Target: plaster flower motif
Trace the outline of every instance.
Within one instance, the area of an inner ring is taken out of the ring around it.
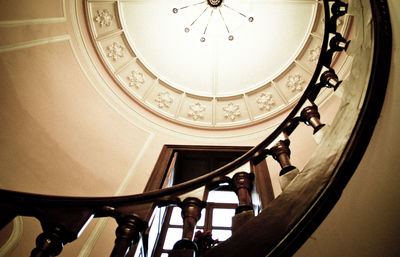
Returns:
[[[308,57],[309,62],[316,62],[318,59],[320,55],[321,49],[320,45],[315,47],[309,50],[309,59]]]
[[[239,117],[241,113],[240,112],[239,107],[240,109],[239,105],[235,104],[231,102],[227,106],[226,104],[223,108],[224,113],[224,117],[228,119],[228,118],[232,121],[233,121],[238,117]]]
[[[189,106],[190,111],[188,112],[188,116],[192,117],[194,121],[204,117],[203,113],[206,109],[206,107],[199,102],[197,102],[190,105]]]
[[[158,104],[157,103],[158,108],[169,108],[173,102],[173,99],[169,92],[165,91],[164,92],[160,92],[157,94],[157,98],[155,100]]]
[[[107,52],[107,56],[112,58],[115,61],[124,56],[124,49],[126,48],[119,43],[115,42],[113,44],[108,46],[106,50]]]
[[[303,88],[302,85],[304,83],[304,79],[302,78],[300,74],[296,73],[297,74],[289,75],[287,79],[286,86],[293,92],[298,91],[298,92],[302,91]]]
[[[130,82],[129,81],[129,86],[135,86],[136,88],[140,88],[145,82],[145,80],[143,75],[144,74],[140,72],[135,70],[136,71],[132,71],[130,75],[129,74],[128,78]]]
[[[111,13],[108,9],[104,9],[102,10],[97,10],[97,14],[94,19],[95,19],[95,21],[99,23],[100,27],[103,27],[104,25],[108,27],[111,26],[113,17]]]
[[[272,107],[273,105],[274,107],[275,103],[273,99],[272,94],[262,93],[261,93],[259,98],[257,100],[258,108],[261,110],[265,110],[270,111]]]

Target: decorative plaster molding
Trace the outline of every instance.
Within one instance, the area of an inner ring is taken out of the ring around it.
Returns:
[[[321,47],[320,46],[316,46],[316,47],[309,49],[308,53],[309,53],[308,61],[314,63],[316,63],[319,58],[321,50]]]
[[[111,26],[112,22],[113,16],[109,10],[107,9],[102,9],[104,10],[99,9],[98,11],[97,9],[97,14],[94,18],[94,20],[101,26],[99,27],[103,27],[104,25],[108,27]]]
[[[112,58],[113,61],[117,61],[120,58],[124,57],[124,53],[125,47],[121,45],[121,44],[117,42],[114,42],[106,48],[107,54],[108,57]]]
[[[188,116],[192,117],[193,120],[197,120],[204,117],[203,112],[205,112],[206,108],[206,107],[199,102],[197,102],[190,105],[189,106],[190,111],[188,112]]]
[[[241,115],[240,109],[239,105],[235,104],[231,102],[227,105],[223,106],[224,116],[227,120],[228,118],[232,121],[233,121],[238,117]]]
[[[257,104],[259,109],[262,110],[270,111],[275,104],[275,102],[273,99],[273,98],[272,94],[265,93],[261,93],[258,99],[257,100]]]
[[[34,47],[37,46],[42,45],[64,41],[68,41],[71,39],[70,35],[66,34],[67,35],[63,35],[52,37],[44,38],[36,40],[29,41],[17,43],[9,45],[6,45],[0,46],[0,53],[11,51],[14,51],[26,48]]]
[[[157,98],[153,99],[159,104],[157,104],[158,108],[162,109],[163,107],[168,108],[172,105],[173,101],[173,97],[171,96],[169,92],[165,91],[161,92],[160,91],[157,95]]]
[[[123,14],[127,4],[116,1],[97,1],[85,0],[87,8],[86,21],[91,32],[91,38],[94,42],[105,66],[112,75],[117,78],[117,82],[126,93],[151,111],[169,120],[195,127],[205,127],[214,128],[227,126],[226,122],[220,122],[216,120],[217,115],[221,110],[220,119],[230,121],[237,121],[239,116],[248,116],[248,120],[243,118],[241,123],[232,123],[232,127],[247,125],[273,116],[289,107],[289,101],[284,100],[282,108],[278,108],[276,112],[269,111],[275,108],[276,102],[279,97],[274,95],[274,99],[265,95],[257,102],[260,95],[255,95],[255,99],[251,100],[256,104],[254,111],[250,106],[245,95],[251,95],[260,88],[271,82],[275,78],[261,82],[255,87],[242,92],[230,94],[222,97],[229,97],[236,100],[229,105],[229,100],[225,105],[224,99],[222,106],[213,103],[215,95],[202,95],[188,91],[184,88],[176,88],[178,91],[171,90],[174,86],[170,80],[155,73],[134,46],[131,35],[128,29]],[[301,91],[306,85],[305,76],[296,82],[297,77],[291,77],[292,82],[287,82],[291,92]],[[319,41],[312,45],[304,43],[304,50],[297,53],[305,53],[303,61],[308,62],[310,48],[318,45]],[[285,79],[295,65],[288,65],[287,68],[274,76],[278,78],[281,74]],[[151,86],[148,80],[163,81],[155,86]],[[308,34],[314,36],[317,26],[311,27]],[[179,95],[194,95],[194,98],[188,97],[179,97],[173,93],[177,91]],[[211,114],[210,123],[205,122],[206,113]],[[314,16],[313,20],[314,24],[320,22],[321,18]],[[315,10],[315,16],[322,6],[318,3]],[[172,104],[177,104],[177,109],[172,110]],[[252,112],[261,109],[257,116]],[[132,65],[139,61],[142,65]],[[181,113],[181,107],[185,106],[185,110]],[[169,115],[171,111],[175,112],[173,116]],[[289,98],[292,96],[284,96],[283,99]],[[311,61],[308,66],[315,65]],[[282,85],[286,88],[285,80]],[[247,105],[242,106],[239,101]],[[293,64],[297,63],[295,58]],[[202,100],[198,102],[199,96]],[[280,94],[286,92],[276,92]],[[152,98],[149,102],[148,97]]]
[[[294,73],[296,74],[289,75],[286,82],[286,86],[293,92],[297,91],[299,92],[303,90],[303,88],[302,84],[306,83],[305,82],[301,75],[298,73]]]
[[[129,81],[129,86],[133,86],[137,88],[140,88],[143,84],[144,86],[145,80],[143,74],[143,73],[137,70],[135,70],[131,72],[131,74],[126,78],[128,78],[130,82]]]

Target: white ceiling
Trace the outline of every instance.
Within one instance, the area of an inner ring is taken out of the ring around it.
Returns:
[[[220,9],[231,33],[228,34],[217,8],[211,16],[211,7],[191,26],[190,25],[207,7],[207,2],[179,10],[175,15],[173,9],[201,2],[201,0],[174,0],[170,1],[154,0],[121,2],[121,12],[126,34],[136,54],[152,73],[175,88],[192,94],[204,96],[226,96],[244,93],[264,85],[282,73],[295,59],[304,46],[312,28],[314,22],[317,5],[317,1],[307,1],[235,0],[224,0],[225,4],[250,17],[255,17],[253,22],[223,5]],[[209,19],[205,42],[199,42]],[[191,28],[189,33],[183,32],[186,26]],[[235,38],[231,41],[227,39],[230,34]]]

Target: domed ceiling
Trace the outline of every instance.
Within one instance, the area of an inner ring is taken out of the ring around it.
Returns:
[[[132,0],[128,1],[86,1],[87,19],[92,38],[101,59],[105,66],[121,88],[134,100],[149,110],[171,121],[195,127],[217,128],[238,127],[268,119],[286,109],[298,98],[310,79],[319,56],[323,30],[322,3],[310,0]]]

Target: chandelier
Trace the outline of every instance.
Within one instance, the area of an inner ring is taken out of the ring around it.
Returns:
[[[228,35],[227,39],[231,41],[234,40],[234,37],[231,30],[224,17],[224,9],[232,11],[239,17],[245,19],[249,22],[253,22],[254,18],[246,15],[227,4],[222,0],[206,0],[200,2],[184,6],[177,8],[173,8],[173,13],[176,14],[181,10],[182,10],[196,6],[203,5],[204,7],[203,11],[197,16],[193,18],[193,20],[190,25],[185,27],[184,30],[187,33],[189,33],[194,25],[199,21],[199,19],[205,15],[208,15],[208,20],[204,25],[204,29],[200,38],[200,42],[205,42],[206,38],[207,30],[210,24],[211,19],[215,13],[220,16],[220,18],[224,25],[226,29]]]

